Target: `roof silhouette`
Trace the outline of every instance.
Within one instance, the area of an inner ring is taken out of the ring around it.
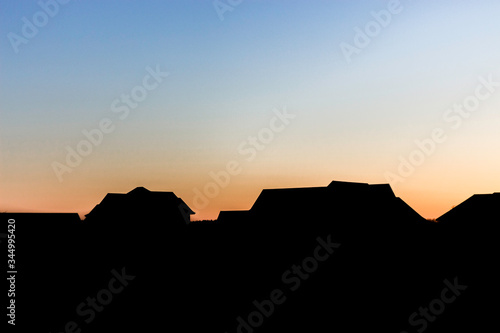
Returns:
[[[150,191],[143,187],[138,187],[125,194],[119,193],[108,193],[99,204],[96,205],[86,216],[85,222],[92,222],[98,220],[109,224],[111,219],[113,221],[122,220],[143,219],[148,218],[172,220],[176,222],[189,222],[190,216],[195,213],[185,203],[182,199],[177,197],[173,192],[168,192]]]
[[[440,296],[444,278],[469,286],[465,292],[469,298],[460,298],[461,306],[446,308],[451,315],[433,324],[435,332],[459,331],[465,327],[472,331],[484,321],[486,309],[476,304],[486,304],[496,277],[497,234],[485,228],[467,228],[499,220],[500,193],[474,195],[438,219],[441,223],[427,222],[392,191],[390,185],[334,181],[323,187],[264,189],[249,210],[221,211],[218,220],[186,224],[182,217],[194,213],[173,192],[154,192],[140,186],[127,193],[108,193],[82,222],[76,214],[0,214],[5,222],[14,217],[20,246],[15,251],[23,266],[23,289],[17,296],[21,304],[27,304],[25,313],[43,330],[52,331],[74,317],[75,306],[104,289],[113,269],[134,277],[120,299],[114,302],[106,313],[88,327],[93,331],[139,328],[154,328],[167,322],[174,327],[184,325],[186,331],[225,332],[251,331],[239,325],[238,316],[246,320],[257,303],[266,309],[273,290],[286,291],[300,281],[300,290],[287,300],[286,306],[274,307],[281,312],[259,328],[259,332],[280,332],[284,330],[318,332],[334,321],[336,327],[358,332],[369,329],[374,321],[395,332],[405,328],[410,314],[425,302]],[[386,317],[386,307],[379,304],[397,304],[391,316]],[[45,300],[46,306],[40,308],[33,299]],[[488,318],[495,318],[495,308],[486,313]],[[157,302],[159,306],[145,307],[146,302]],[[465,228],[447,227],[464,224]],[[6,233],[0,241],[5,244]],[[368,320],[359,321],[360,316]]]
[[[487,225],[489,221],[496,222],[500,220],[500,191],[492,194],[475,194],[438,218],[436,220],[440,223],[454,227],[471,227],[479,223],[482,225]]]
[[[219,222],[227,222],[231,220],[251,219],[255,222],[266,220],[280,220],[288,223],[292,220],[306,219],[310,225],[314,221],[334,218],[339,223],[344,223],[348,220],[354,220],[358,223],[372,223],[373,219],[382,218],[386,221],[405,220],[405,222],[428,222],[401,199],[396,197],[389,184],[373,184],[338,181],[333,181],[326,187],[289,188],[279,189],[264,189],[258,197],[249,211],[221,211],[218,218]]]

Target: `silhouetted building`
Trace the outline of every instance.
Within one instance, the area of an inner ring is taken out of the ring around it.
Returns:
[[[184,225],[190,221],[190,216],[195,214],[185,203],[182,199],[177,197],[173,192],[164,192],[150,191],[143,187],[138,187],[133,190],[125,194],[113,193],[108,193],[104,198],[86,217],[85,222],[92,223],[97,220],[101,221],[101,224],[116,224],[113,222],[122,222],[127,221],[141,224],[147,219],[153,219],[154,223],[167,222],[170,226],[179,225]]]
[[[218,220],[186,224],[193,211],[172,192],[152,192],[140,186],[127,194],[108,194],[81,222],[76,214],[0,214],[6,224],[9,218],[16,218],[16,258],[19,268],[17,302],[19,301],[20,323],[36,322],[37,330],[62,331],[69,320],[74,319],[83,331],[152,330],[162,325],[168,328],[181,326],[188,332],[267,332],[296,331],[319,332],[328,326],[339,332],[357,332],[372,329],[374,324],[386,331],[399,332],[408,328],[412,314],[443,296],[444,280],[467,287],[453,306],[446,305],[446,314],[431,324],[426,332],[482,331],[495,317],[497,309],[489,304],[495,283],[498,246],[496,233],[486,228],[469,226],[495,226],[499,218],[500,193],[473,196],[438,219],[442,223],[433,223],[425,220],[394,193],[388,184],[371,184],[334,181],[325,187],[274,189],[263,190],[249,211],[221,211]],[[90,298],[107,300],[105,288],[118,287],[113,271],[133,277],[128,286],[88,324],[81,315],[75,317],[75,308]],[[258,318],[255,311],[273,312],[254,330],[240,323]],[[276,292],[283,292],[280,304],[269,305]],[[445,294],[449,301],[455,292],[450,289]],[[1,241],[5,254],[7,243],[3,234]],[[450,228],[454,225],[467,226],[463,228]]]
[[[220,222],[238,221],[252,219],[253,223],[259,223],[259,221],[280,221],[284,224],[293,221],[297,222],[301,221],[305,224],[323,223],[328,220],[338,224],[380,224],[380,218],[382,222],[417,223],[429,223],[401,199],[396,197],[389,184],[373,184],[337,181],[332,181],[327,187],[275,189],[267,189],[263,190],[249,211],[221,211],[218,218]]]
[[[438,218],[438,222],[448,226],[461,228],[466,227],[484,227],[488,225],[495,226],[500,220],[500,191],[492,194],[478,194],[474,195]]]

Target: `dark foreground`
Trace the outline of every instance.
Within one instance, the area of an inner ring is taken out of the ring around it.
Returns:
[[[71,214],[1,214],[3,230],[7,230],[8,219],[15,219],[16,228],[15,331],[58,332],[153,332],[360,332],[367,331],[398,332],[485,332],[495,328],[494,321],[498,314],[497,284],[498,244],[491,222],[482,220],[457,223],[435,223],[414,220],[368,204],[352,207],[340,202],[342,209],[328,217],[310,207],[279,216],[250,214],[236,220],[215,222],[169,223],[168,218],[150,213],[130,212],[110,221],[82,222]],[[2,253],[7,253],[7,238],[1,238]],[[4,323],[10,319],[3,314]]]

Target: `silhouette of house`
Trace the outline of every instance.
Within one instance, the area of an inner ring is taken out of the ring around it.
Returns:
[[[155,221],[169,221],[169,226],[176,225],[184,225],[190,221],[190,215],[195,214],[185,203],[182,199],[177,197],[173,192],[164,192],[150,191],[143,187],[138,187],[125,194],[117,193],[108,193],[101,202],[94,207],[90,213],[86,214],[85,222],[90,223],[99,220],[102,224],[116,224],[112,222],[118,222],[129,221],[133,223],[147,219],[151,219]]]
[[[487,222],[498,222],[500,219],[500,191],[492,194],[475,194],[449,211],[438,218],[437,221],[441,224],[453,227],[461,228],[466,227],[494,225]]]
[[[477,306],[488,302],[496,277],[497,233],[487,230],[472,238],[468,228],[455,230],[440,226],[454,225],[463,220],[465,225],[477,225],[477,217],[498,221],[500,193],[473,196],[438,219],[441,223],[427,222],[393,192],[388,184],[351,183],[335,181],[324,187],[263,190],[249,211],[221,211],[218,222],[207,221],[185,225],[184,217],[193,213],[182,200],[170,192],[153,192],[141,187],[124,194],[109,193],[81,222],[76,214],[0,214],[4,221],[14,217],[20,246],[16,250],[22,269],[23,292],[17,295],[20,304],[27,304],[25,312],[34,320],[20,321],[21,325],[37,321],[37,326],[49,331],[73,316],[75,305],[102,288],[105,281],[115,275],[111,270],[134,277],[118,302],[112,304],[112,310],[91,323],[94,331],[140,328],[153,328],[166,323],[174,328],[182,325],[190,332],[203,330],[208,332],[247,331],[237,318],[241,313],[250,315],[252,300],[261,300],[286,277],[294,279],[280,285],[286,289],[305,271],[319,265],[311,280],[301,284],[300,288],[258,332],[273,332],[291,330],[319,331],[333,323],[339,331],[361,331],[370,329],[374,322],[392,331],[407,327],[408,315],[443,289],[443,278],[468,286],[459,306],[446,308],[447,314],[428,327],[434,332],[472,331],[489,318],[496,318],[495,308]],[[379,304],[398,304],[387,317],[387,308]],[[328,251],[330,241],[341,245],[339,249]],[[296,274],[289,268],[301,263]],[[44,300],[43,308],[31,300]],[[158,306],[144,307],[149,302],[156,302]]]
[[[373,219],[382,218],[386,221],[403,221],[409,223],[424,223],[428,222],[401,199],[396,197],[389,184],[373,184],[338,181],[332,181],[327,187],[320,187],[277,189],[264,189],[249,211],[221,211],[218,218],[219,222],[225,222],[239,220],[278,220],[287,221],[304,219],[311,223],[319,220],[334,219],[341,223],[354,220],[358,222],[372,223]]]

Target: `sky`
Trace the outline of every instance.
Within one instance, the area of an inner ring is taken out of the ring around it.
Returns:
[[[197,213],[192,219],[215,219],[221,210],[249,209],[263,188],[327,186],[332,180],[391,184],[394,192],[425,218],[436,218],[474,194],[500,192],[500,138],[499,1],[373,1],[252,1],[248,0],[192,1],[122,1],[72,0],[0,1],[0,212],[77,212],[83,217],[108,193],[125,193],[140,185],[155,191],[172,191]]]

